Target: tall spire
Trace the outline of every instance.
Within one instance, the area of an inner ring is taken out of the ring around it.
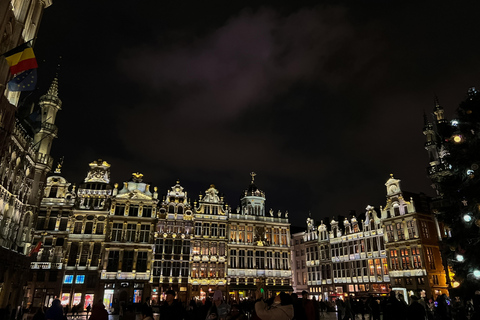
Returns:
[[[48,90],[47,94],[50,95],[57,97],[58,97],[58,73],[57,73],[54,78],[50,87]]]

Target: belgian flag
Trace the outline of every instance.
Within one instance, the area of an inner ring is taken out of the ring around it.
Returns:
[[[30,41],[29,41],[3,54],[6,60],[10,67],[11,74],[14,75],[26,70],[34,69],[39,67],[38,66]]]

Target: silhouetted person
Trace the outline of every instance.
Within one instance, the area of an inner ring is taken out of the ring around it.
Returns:
[[[183,319],[184,313],[183,306],[182,308],[181,304],[176,301],[175,300],[175,293],[173,290],[169,290],[167,291],[166,292],[166,298],[163,304],[160,308],[160,319],[165,320],[179,320]]]
[[[63,308],[59,299],[55,299],[54,301],[53,299],[52,305],[48,310],[46,314],[46,319],[49,320],[63,320]]]
[[[108,315],[109,317],[107,310],[106,310],[104,305],[100,299],[96,304],[94,304],[92,308],[92,312],[90,317],[89,320],[108,320]]]

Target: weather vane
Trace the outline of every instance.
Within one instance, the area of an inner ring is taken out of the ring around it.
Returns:
[[[252,178],[252,182],[253,184],[256,174],[255,172],[251,172],[250,174]]]

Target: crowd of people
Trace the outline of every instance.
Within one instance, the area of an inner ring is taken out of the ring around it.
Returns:
[[[232,299],[227,302],[219,289],[215,291],[212,298],[198,300],[192,299],[188,304],[175,299],[176,293],[172,290],[167,290],[165,300],[159,305],[151,306],[149,299],[139,307],[121,305],[119,312],[119,320],[137,320],[140,314],[142,320],[176,320],[320,320],[326,312],[332,312],[338,320],[480,320],[480,291],[477,291],[474,297],[468,300],[463,300],[458,297],[450,298],[445,294],[437,297],[428,299],[413,295],[409,297],[409,304],[402,295],[392,291],[387,297],[372,296],[363,298],[345,297],[337,297],[328,301],[309,299],[309,292],[303,291],[301,297],[295,293],[289,294],[282,292],[267,299],[261,290],[257,290],[254,297],[238,302]],[[56,299],[48,309],[39,308],[33,316],[32,320],[72,320],[79,311],[72,308],[69,318],[69,310],[62,307],[60,300]],[[85,320],[109,320],[109,314],[101,300],[92,305],[88,305]],[[23,317],[11,317],[12,311],[10,315],[0,314],[0,320],[19,320]]]

